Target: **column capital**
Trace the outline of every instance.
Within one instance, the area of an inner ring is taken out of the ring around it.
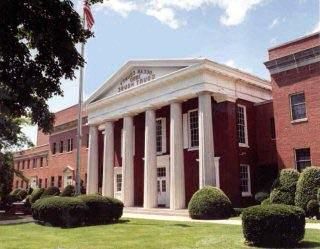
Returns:
[[[213,96],[213,92],[208,91],[204,90],[204,91],[197,92],[196,94],[197,96],[208,95]]]

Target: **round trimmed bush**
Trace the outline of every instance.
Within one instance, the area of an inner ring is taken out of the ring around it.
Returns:
[[[122,216],[123,210],[124,205],[123,204],[120,200],[113,198],[93,194],[91,195],[81,195],[77,197],[77,198],[81,200],[87,205],[88,209],[86,213],[86,224],[103,224],[111,222],[116,221]]]
[[[50,198],[45,198],[37,200],[32,206],[32,215],[34,219],[40,222],[44,223],[48,223],[53,226],[69,227],[73,227],[78,226],[83,224],[85,220],[85,215],[88,209],[85,203],[80,199],[72,197],[54,197]]]
[[[40,198],[44,191],[44,188],[38,188],[34,189],[30,196],[30,203],[35,203],[39,198],[40,200]]]
[[[69,197],[75,196],[75,187],[72,185],[67,185],[61,193],[60,196]]]
[[[316,200],[310,200],[307,205],[306,210],[306,216],[309,217],[318,217],[319,215],[319,202]]]
[[[233,211],[231,202],[227,196],[226,196],[222,190],[216,187],[209,186],[205,186],[205,187],[197,191],[192,197],[188,205],[189,214],[192,219],[220,219],[229,218],[232,214]]]
[[[44,191],[40,198],[43,199],[41,198],[45,198],[53,196],[58,196],[60,193],[60,191],[58,187],[52,186],[50,187],[49,187],[46,189]]]
[[[291,246],[296,244],[304,238],[305,228],[305,213],[301,208],[293,206],[280,204],[270,204],[272,205],[260,206],[262,205],[246,208],[242,214],[242,224],[244,237],[248,243],[255,245],[268,247],[283,246]]]
[[[259,192],[255,194],[255,199],[256,201],[261,203],[263,201],[269,197],[269,193],[265,192]]]
[[[271,203],[270,198],[268,198],[264,200],[261,202],[261,205],[265,206],[266,205],[270,205]]]
[[[271,191],[270,198],[271,203],[275,204],[279,204],[294,205],[296,186],[300,174],[297,170],[293,169],[282,169],[278,178],[275,182],[273,186],[273,190]]]
[[[311,200],[316,200],[317,198],[317,192],[319,187],[320,189],[320,167],[309,167],[305,169],[304,169],[300,176],[299,180],[298,180],[296,192],[295,197],[295,205],[302,208],[306,210],[308,202]]]

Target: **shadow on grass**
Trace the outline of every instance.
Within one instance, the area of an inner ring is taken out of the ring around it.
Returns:
[[[0,221],[16,220],[22,219],[26,218],[23,216],[16,215],[4,214],[0,214]]]
[[[301,248],[299,249],[308,248],[320,248],[320,242],[312,241],[303,241],[298,244],[299,245],[293,246],[285,246],[281,247],[277,246],[263,245],[255,245],[256,248],[269,248],[267,249],[276,248],[278,249],[283,248]]]
[[[193,227],[187,224],[177,223],[178,224],[174,224],[171,226],[185,227]]]

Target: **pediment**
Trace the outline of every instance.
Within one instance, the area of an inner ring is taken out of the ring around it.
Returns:
[[[129,61],[114,74],[87,100],[87,104],[89,104],[108,97],[142,86],[145,84],[162,77],[173,73],[189,66],[199,63],[200,59],[193,59],[189,60],[153,60],[133,61]]]

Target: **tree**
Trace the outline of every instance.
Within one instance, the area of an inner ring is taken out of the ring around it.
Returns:
[[[13,175],[14,173],[12,169],[12,160],[13,162],[12,154],[10,153],[0,153],[0,200],[7,196],[10,192],[11,192],[12,188]]]
[[[54,114],[49,111],[47,100],[55,95],[64,95],[61,86],[61,79],[74,79],[76,70],[84,64],[84,60],[76,49],[76,44],[86,42],[93,34],[82,27],[81,18],[75,10],[71,0],[0,0],[0,7],[0,122],[0,151],[10,146],[25,142],[25,137],[22,135],[20,117],[30,118],[32,124],[37,124],[46,134],[53,129]],[[91,3],[101,2],[101,0],[90,0]]]

